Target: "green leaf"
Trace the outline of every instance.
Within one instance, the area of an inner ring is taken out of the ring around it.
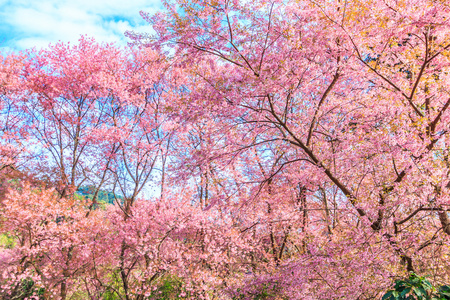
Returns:
[[[399,290],[403,288],[407,283],[404,281],[396,281],[395,287],[394,285],[395,290]]]
[[[413,288],[415,295],[419,296],[420,298],[418,299],[421,299],[427,295],[425,290],[424,288],[420,286],[421,287],[415,287]]]
[[[409,287],[405,289],[400,293],[401,298],[402,297],[406,297],[404,296],[409,293],[411,290],[411,288]]]
[[[393,296],[394,291],[390,290],[392,291],[388,291],[382,298],[382,300],[394,300],[396,297]]]
[[[446,285],[439,287],[439,291],[438,294],[440,298],[439,300],[450,300],[450,286]]]

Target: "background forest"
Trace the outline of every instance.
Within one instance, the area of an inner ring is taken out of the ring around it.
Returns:
[[[446,0],[289,0],[285,1],[191,0],[167,0],[164,13],[142,14],[154,33],[126,32],[132,43],[124,48],[82,36],[77,44],[57,43],[39,51],[33,49],[1,56],[0,79],[0,299],[379,299],[395,286],[386,299],[450,299],[450,256],[450,150],[448,146],[450,137],[450,7]]]

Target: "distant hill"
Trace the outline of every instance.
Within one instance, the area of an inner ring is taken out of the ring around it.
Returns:
[[[97,196],[97,202],[102,203],[115,204],[115,200],[114,193],[104,190],[100,190]],[[88,199],[92,199],[94,195],[95,191],[95,187],[91,186],[81,186],[76,192],[76,194],[83,197],[87,197]],[[123,200],[123,196],[119,195],[115,195],[118,199]]]

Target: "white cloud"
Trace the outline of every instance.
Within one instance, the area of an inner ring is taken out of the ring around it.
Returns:
[[[45,47],[50,43],[55,43],[60,40],[65,42],[69,41],[76,42],[81,35],[93,36],[96,40],[109,42],[116,41],[121,44],[126,44],[129,40],[123,35],[126,30],[149,31],[150,27],[140,18],[139,10],[154,12],[161,8],[159,0],[130,0],[126,1],[122,0],[42,0],[38,1],[28,0],[0,0],[0,31],[3,38],[1,45],[5,49],[9,48],[24,49],[34,47],[40,48]]]

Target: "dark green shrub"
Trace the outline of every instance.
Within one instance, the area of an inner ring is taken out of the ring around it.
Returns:
[[[2,295],[0,294],[1,298],[5,300],[21,300],[28,299],[31,297],[38,297],[39,300],[44,300],[44,292],[45,292],[44,288],[38,287],[37,287],[32,279],[28,278],[24,279],[13,288],[9,293]]]
[[[395,284],[394,289],[387,292],[382,298],[382,300],[450,300],[450,286],[447,285],[441,286],[437,289],[424,277],[419,276],[415,273],[411,273],[408,279],[404,280],[397,280]]]

